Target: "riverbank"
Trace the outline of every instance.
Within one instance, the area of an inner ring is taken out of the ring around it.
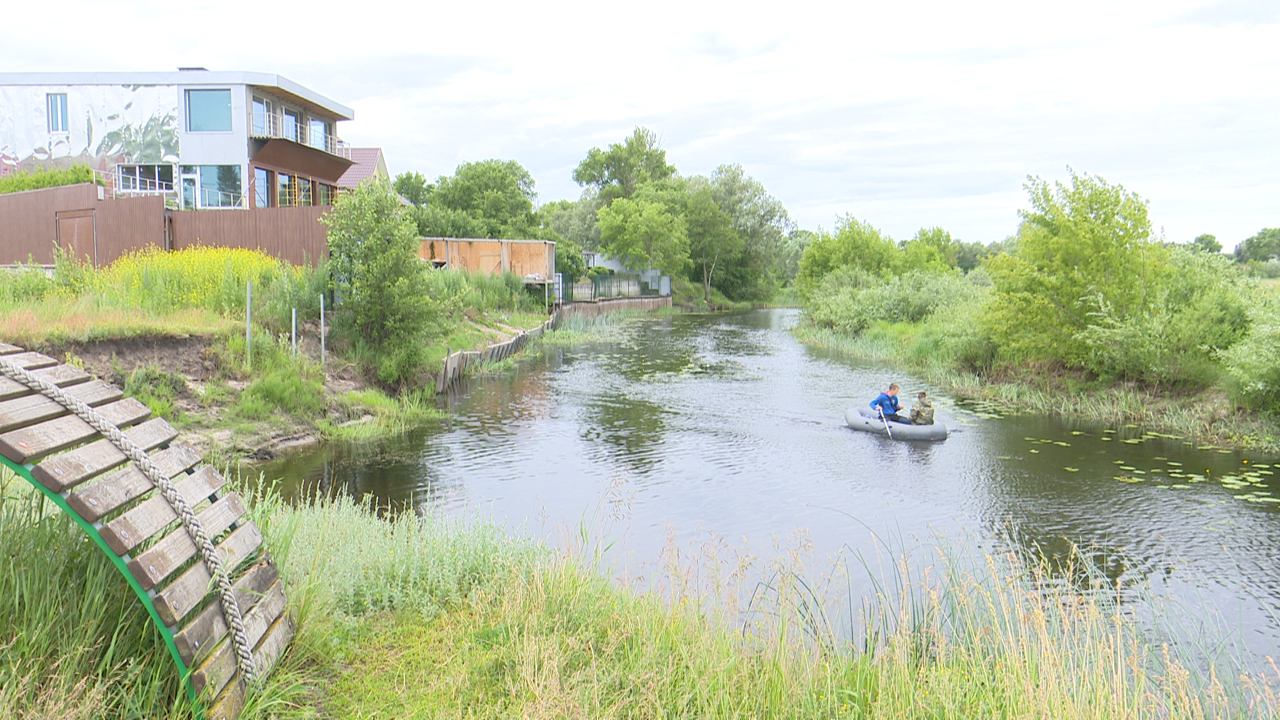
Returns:
[[[906,324],[874,326],[857,335],[801,324],[792,331],[800,342],[841,352],[857,359],[890,365],[914,375],[963,402],[976,404],[983,412],[1044,414],[1079,418],[1114,425],[1137,425],[1149,430],[1177,435],[1205,444],[1275,453],[1280,450],[1280,423],[1275,418],[1236,407],[1220,388],[1209,388],[1196,392],[1176,393],[1133,382],[1101,382],[1082,373],[1072,373],[1052,368],[1010,368],[983,376],[953,368],[934,355],[920,351],[927,328]]]

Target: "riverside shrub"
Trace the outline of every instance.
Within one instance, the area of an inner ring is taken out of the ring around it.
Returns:
[[[1219,354],[1230,383],[1230,387],[1234,400],[1247,408],[1280,413],[1280,298],[1271,297],[1262,301],[1253,308],[1253,323],[1240,341]]]

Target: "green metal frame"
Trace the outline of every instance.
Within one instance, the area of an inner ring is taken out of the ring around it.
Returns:
[[[159,630],[178,670],[182,683],[185,687],[198,717],[204,717],[204,708],[196,692],[190,676],[190,670],[183,660],[175,644],[172,633],[160,617],[156,609],[151,595],[138,583],[122,558],[112,551],[93,524],[87,522],[67,504],[65,497],[46,488],[31,475],[31,466],[18,464],[0,454],[0,463],[14,471],[16,475],[25,479],[73,520],[98,546],[127,581],[149,614],[154,624]]]

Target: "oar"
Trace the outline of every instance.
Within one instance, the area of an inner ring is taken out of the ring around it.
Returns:
[[[883,412],[883,407],[877,406],[878,412],[884,424],[889,437],[893,440],[892,432],[889,426],[889,424]]]

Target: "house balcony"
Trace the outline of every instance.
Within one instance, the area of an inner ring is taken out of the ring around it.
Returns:
[[[349,159],[349,153],[344,153],[346,144],[330,132],[315,132],[310,125],[290,116],[283,116],[276,114],[268,114],[250,113],[248,125],[250,138],[266,140],[273,139],[289,140],[337,156]]]

